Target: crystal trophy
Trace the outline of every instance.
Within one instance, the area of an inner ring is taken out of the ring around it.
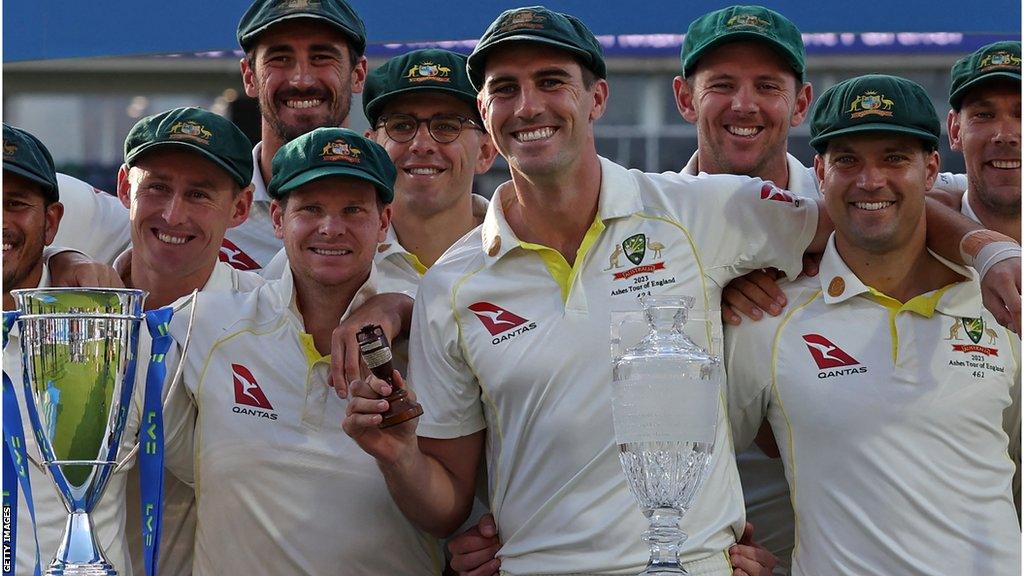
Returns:
[[[714,448],[721,397],[723,371],[720,361],[696,345],[682,330],[693,304],[693,297],[646,297],[640,299],[650,331],[643,339],[614,360],[612,394],[613,422],[620,460],[629,486],[650,525],[642,537],[650,546],[650,560],[641,575],[686,574],[679,559],[679,551],[686,537],[679,525],[703,482]]]

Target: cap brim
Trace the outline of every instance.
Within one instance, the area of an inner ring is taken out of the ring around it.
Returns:
[[[694,52],[689,59],[689,64],[684,67],[684,74],[688,75],[696,65],[700,58],[704,56],[708,51],[728,43],[744,40],[751,40],[770,45],[775,51],[783,56],[793,71],[797,73],[802,80],[805,73],[806,65],[799,66],[799,56],[795,54],[782,42],[770,36],[748,30],[743,30],[729,33],[715,38]]]
[[[58,197],[58,190],[54,182],[47,181],[44,177],[23,168],[12,163],[3,162],[3,171],[11,172],[42,186],[46,192],[50,193],[53,197]]]
[[[300,187],[313,181],[332,176],[345,176],[363,180],[373,184],[382,201],[389,204],[393,199],[393,190],[376,178],[362,170],[341,165],[336,166],[322,166],[302,172],[285,182],[276,189],[275,194],[278,198]]]
[[[938,137],[933,133],[927,131],[909,127],[887,123],[870,123],[849,127],[831,132],[820,134],[809,141],[810,146],[820,153],[824,151],[828,141],[841,136],[869,132],[885,132],[913,136],[928,141],[934,145],[938,145]]]
[[[467,93],[457,90],[436,85],[422,85],[418,86],[410,86],[383,94],[374,99],[367,104],[364,112],[371,126],[371,130],[375,128],[375,124],[387,102],[392,99],[403,94],[417,92],[441,92],[459,99],[469,104],[473,111],[473,116],[475,120],[480,121],[479,112],[476,106],[476,95],[471,96]]]
[[[999,79],[1005,79],[1021,83],[1021,74],[1008,71],[996,71],[976,78],[966,83],[949,95],[949,102],[952,107],[958,108],[967,92],[977,86],[984,83]]]
[[[261,34],[273,26],[289,20],[302,19],[312,19],[319,20],[341,31],[350,40],[354,42],[361,54],[365,49],[365,39],[359,37],[356,32],[340,24],[336,21],[332,19],[319,14],[305,13],[291,13],[267,22],[261,26],[252,30],[240,37],[239,42],[242,48],[247,50],[253,41]]]
[[[243,187],[248,186],[252,180],[246,181],[243,175],[236,171],[224,161],[213,154],[206,149],[186,141],[178,140],[160,140],[149,142],[137,148],[130,154],[125,157],[125,163],[130,167],[144,153],[157,148],[172,147],[185,148],[195,152],[214,163],[227,172],[236,183]]]
[[[542,36],[523,34],[516,34],[491,41],[483,50],[471,54],[467,62],[468,68],[472,71],[469,75],[470,81],[477,90],[482,90],[483,70],[482,62],[486,60],[488,54],[497,47],[507,43],[516,42],[526,42],[546,45],[564,50],[572,53],[591,64],[587,67],[592,69],[591,54],[585,50],[564,42]],[[474,75],[480,79],[480,86],[474,80]]]

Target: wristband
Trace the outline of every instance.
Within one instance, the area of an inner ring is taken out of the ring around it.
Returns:
[[[989,270],[998,263],[1011,258],[1021,258],[1021,246],[1013,242],[1003,241],[986,244],[978,253],[973,266],[979,272],[979,278],[983,279]]]
[[[984,248],[994,243],[1005,243],[1020,246],[1008,236],[986,229],[975,229],[965,234],[961,239],[959,245],[961,257],[965,265],[970,266],[974,266],[976,262],[981,261],[981,253]],[[981,270],[977,266],[976,269]]]

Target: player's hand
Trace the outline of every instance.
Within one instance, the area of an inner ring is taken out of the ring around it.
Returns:
[[[47,259],[47,265],[49,269],[51,285],[57,287],[92,287],[123,288],[124,284],[113,268],[105,264],[96,261],[77,251],[65,250],[52,255]]]
[[[778,316],[787,303],[787,299],[776,281],[782,275],[776,269],[766,269],[753,271],[730,282],[723,291],[722,300],[722,314],[724,322],[731,325],[738,325],[742,322],[739,312],[755,321],[762,319],[764,311],[773,316]]]
[[[367,324],[379,324],[391,343],[407,330],[411,317],[412,299],[403,294],[386,293],[376,295],[368,299],[336,327],[332,333],[331,354],[331,369],[330,380],[340,398],[348,397],[350,383],[361,378],[361,361],[356,335]]]
[[[997,263],[989,269],[981,283],[983,301],[986,308],[995,318],[1002,325],[1019,335],[1021,334],[1021,258],[1011,258]]]
[[[738,542],[729,549],[730,558],[733,568],[733,576],[771,576],[774,568],[778,562],[777,558],[766,549],[755,542],[753,538],[754,529],[753,524],[746,522],[743,534]]]
[[[378,428],[383,418],[382,414],[387,411],[389,404],[384,398],[392,393],[392,387],[384,381],[371,375],[364,379],[355,379],[349,389],[350,395],[342,428],[364,451],[380,461],[389,463],[402,462],[408,452],[418,450],[415,431],[417,419],[413,419],[385,429]],[[410,401],[415,402],[415,394],[411,389],[407,388],[399,372],[394,369],[393,379],[397,385],[406,389]]]
[[[496,554],[501,545],[498,539],[496,526],[492,514],[486,514],[480,520],[477,525],[450,540],[448,544],[448,549],[452,556],[450,566],[461,576],[498,576],[501,561],[496,558]]]
[[[803,262],[802,275],[810,277],[817,276],[823,254],[821,253],[805,253],[803,256]]]

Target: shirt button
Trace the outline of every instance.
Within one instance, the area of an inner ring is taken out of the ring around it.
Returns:
[[[833,297],[837,297],[843,294],[845,287],[845,282],[842,277],[836,276],[831,281],[828,287],[828,294]]]
[[[500,250],[501,246],[501,239],[499,236],[495,236],[491,241],[487,249],[487,256],[493,257],[497,255]]]

